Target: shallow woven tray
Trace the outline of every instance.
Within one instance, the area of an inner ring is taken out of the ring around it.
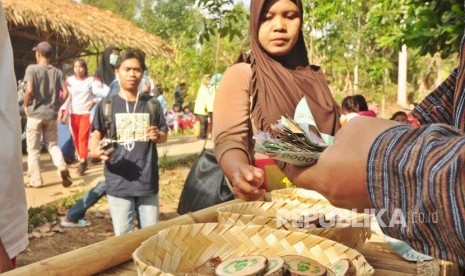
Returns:
[[[229,225],[212,223],[194,224],[178,226],[163,230],[144,242],[132,255],[139,275],[171,275],[175,273],[188,272],[203,264],[208,260],[215,257],[219,257],[224,260],[230,257],[235,257],[251,255],[278,256],[293,254],[309,257],[327,266],[341,259],[348,259],[352,261],[357,270],[357,275],[371,275],[374,271],[361,254],[356,251],[336,242],[316,236],[299,232],[274,229],[266,226],[252,225]]]
[[[326,204],[330,202],[323,196],[319,193],[315,191],[298,188],[286,188],[284,189],[275,190],[271,191],[271,201],[276,202],[283,202],[292,203],[296,201],[301,203],[314,204],[320,203],[321,204]]]
[[[247,225],[251,224],[258,225],[266,225],[273,228],[305,232],[334,240],[351,248],[358,249],[362,248],[365,242],[371,235],[369,220],[365,215],[356,213],[351,211],[334,207],[328,203],[324,204],[307,204],[295,202],[291,203],[285,202],[270,202],[256,201],[228,205],[217,209],[219,223],[226,223],[242,225]],[[313,214],[314,213],[323,213],[328,221],[338,216],[338,223],[333,226],[325,228],[317,228],[309,230],[300,228],[292,221],[303,215]]]

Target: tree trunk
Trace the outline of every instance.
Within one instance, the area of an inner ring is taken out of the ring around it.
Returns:
[[[398,87],[397,104],[402,107],[406,107],[407,105],[407,47],[404,43],[402,46],[401,52],[399,52],[399,60],[398,81]]]
[[[358,94],[359,78],[358,70],[359,68],[359,54],[361,41],[360,36],[360,29],[361,27],[360,16],[358,16],[357,27],[357,38],[355,56],[354,76],[353,90],[353,94]]]

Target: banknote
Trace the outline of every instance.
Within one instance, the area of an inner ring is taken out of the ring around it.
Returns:
[[[255,134],[253,138],[256,140],[255,147],[255,151],[266,155],[276,160],[299,166],[307,166],[314,165],[317,161],[321,154],[330,144],[322,139],[316,127],[309,125],[304,126],[296,123],[293,119],[288,116],[282,116],[279,121],[271,126],[272,133],[266,133],[261,131]]]

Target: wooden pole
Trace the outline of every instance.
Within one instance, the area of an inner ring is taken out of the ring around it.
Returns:
[[[121,236],[112,238],[81,248],[56,256],[7,272],[1,275],[73,275],[92,275],[110,268],[114,267],[131,259],[132,254],[141,244],[141,243],[160,231],[175,226],[196,223],[217,222],[217,216],[216,209],[234,203],[244,202],[240,199],[236,199],[223,203],[195,212],[183,215],[131,233]]]

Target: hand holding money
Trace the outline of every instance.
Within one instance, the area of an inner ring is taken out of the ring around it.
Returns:
[[[276,160],[299,166],[310,166],[316,163],[321,153],[325,149],[333,142],[331,141],[324,141],[315,126],[298,124],[288,116],[286,117],[282,116],[281,118],[277,123],[272,125],[272,131],[274,132],[274,136],[269,133],[259,132],[252,137],[256,140],[255,151],[266,155]]]

